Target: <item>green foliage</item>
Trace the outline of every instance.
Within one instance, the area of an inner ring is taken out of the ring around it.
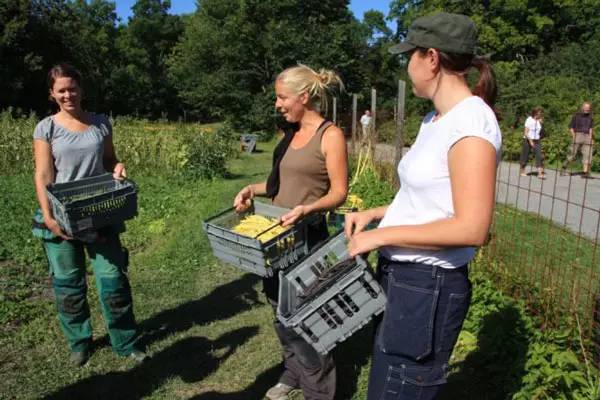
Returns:
[[[551,48],[558,43],[585,41],[597,32],[600,4],[593,0],[575,1],[551,0],[535,3],[525,0],[497,1],[482,1],[427,0],[423,1],[405,0],[395,0],[391,3],[390,17],[399,20],[399,34],[405,34],[409,26],[417,17],[438,11],[455,12],[471,16],[478,26],[481,54],[492,54],[494,59],[510,61],[516,58],[531,57]]]
[[[179,91],[181,97],[196,115],[204,114],[213,119],[228,119],[236,128],[251,131],[274,128],[272,80],[280,71],[299,62],[318,68],[322,67],[337,70],[348,84],[348,90],[359,83],[359,79],[355,79],[360,64],[358,54],[362,39],[362,30],[347,8],[348,1],[332,0],[306,3],[293,0],[239,0],[233,1],[207,0],[202,2],[198,11],[187,20],[185,31],[170,60],[170,76]]]
[[[116,56],[112,68],[107,90],[107,100],[111,105],[111,110],[118,114],[135,113],[140,116],[155,118],[168,116],[172,118],[183,113],[177,98],[177,93],[173,86],[167,78],[167,59],[183,30],[183,25],[181,17],[168,14],[171,2],[167,0],[137,0],[133,8],[133,15],[129,20],[127,25],[119,28],[119,34],[115,44]]]
[[[8,173],[11,174],[26,171],[32,171],[33,167],[32,154],[32,143],[33,131],[38,121],[36,117],[32,114],[24,118],[15,118],[11,109],[0,112],[0,174]]]
[[[405,124],[403,128],[403,137],[405,146],[411,146],[414,142],[418,133],[422,119],[422,117],[418,115],[412,115],[405,119]],[[395,145],[396,143],[396,122],[392,119],[380,124],[377,129],[379,142]]]
[[[216,131],[212,133],[203,133],[193,136],[188,144],[189,153],[186,168],[188,172],[197,177],[204,178],[213,178],[225,176],[227,161],[235,154],[233,148],[234,139],[239,136],[226,124],[218,127]]]
[[[159,170],[176,174],[192,163],[199,176],[212,176],[224,173],[226,158],[236,156],[230,150],[236,134],[231,128],[217,125],[183,124],[166,124],[134,119],[129,117],[118,117],[113,120],[113,139],[118,158],[124,162],[130,174],[143,171],[154,171]],[[33,173],[32,134],[37,121],[34,115],[24,118],[14,118],[9,110],[0,114],[0,174]],[[205,154],[206,160],[201,159]]]

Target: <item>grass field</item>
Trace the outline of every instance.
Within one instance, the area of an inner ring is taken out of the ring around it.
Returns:
[[[5,224],[0,236],[0,399],[102,399],[123,398],[229,400],[261,399],[265,391],[276,382],[280,372],[279,344],[271,325],[274,316],[261,291],[260,279],[218,262],[213,258],[201,225],[202,220],[229,206],[236,192],[245,184],[263,179],[269,169],[273,144],[261,144],[260,152],[230,161],[228,178],[215,180],[192,180],[158,171],[131,176],[139,185],[139,216],[130,222],[122,240],[131,252],[130,278],[133,290],[135,313],[152,358],[141,366],[117,357],[110,350],[100,313],[93,275],[89,275],[89,297],[96,339],[92,358],[84,368],[76,369],[69,365],[67,344],[59,328],[41,246],[30,234],[29,221],[35,207],[31,175],[27,174],[6,175],[0,178],[0,191],[6,196],[0,204],[0,217]],[[450,377],[441,399],[506,399],[523,388],[532,356],[534,326],[517,303],[501,295],[487,282],[475,277],[473,305],[453,357]],[[338,399],[364,400],[368,375],[372,329],[370,324],[334,350],[338,370]],[[291,400],[303,398],[297,392]]]
[[[117,358],[108,345],[91,273],[89,297],[95,332],[95,351],[90,361],[82,370],[69,367],[67,345],[58,327],[44,260],[39,243],[31,237],[28,226],[35,203],[30,175],[17,175],[2,177],[0,190],[11,195],[2,207],[1,219],[11,221],[2,234],[2,270],[0,280],[3,289],[0,346],[0,396],[7,398],[143,398],[259,398],[278,378],[280,357],[277,340],[271,326],[273,316],[262,295],[260,279],[219,263],[213,258],[201,225],[202,220],[228,206],[239,188],[252,181],[263,179],[270,164],[272,144],[260,153],[235,160],[231,163],[229,179],[210,181],[194,181],[168,176],[132,176],[140,186],[139,216],[129,223],[123,241],[132,254],[129,274],[133,290],[135,311],[152,359],[141,366],[133,366],[130,361]],[[341,356],[340,371],[348,380],[339,388],[349,399],[359,386],[364,387],[368,345],[364,345],[361,358],[344,361]],[[370,334],[362,333],[340,349],[348,348]]]

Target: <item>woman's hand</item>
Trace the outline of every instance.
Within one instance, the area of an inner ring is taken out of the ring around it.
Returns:
[[[113,178],[121,181],[125,179],[127,176],[125,167],[123,163],[119,162],[115,166],[113,170]]]
[[[381,245],[377,229],[375,230],[360,232],[353,235],[348,244],[348,248],[349,254],[352,257],[370,252],[370,251],[378,249]]]
[[[281,217],[282,226],[287,226],[292,225],[304,216],[309,213],[307,207],[303,205],[299,205],[294,208],[289,212]]]
[[[72,240],[73,238],[68,236],[63,232],[58,223],[54,218],[44,218],[44,223],[47,229],[51,231],[53,233],[58,237],[62,238],[64,240]]]
[[[233,206],[236,212],[242,212],[246,210],[250,207],[252,203],[252,199],[254,198],[255,194],[252,189],[251,185],[248,185],[239,192],[234,199]]]
[[[351,239],[354,235],[358,234],[363,231],[366,226],[375,219],[375,218],[371,210],[366,210],[366,211],[350,213],[346,214],[345,219],[345,234],[348,239]]]

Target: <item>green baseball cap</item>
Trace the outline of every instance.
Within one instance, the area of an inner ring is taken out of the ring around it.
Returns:
[[[393,54],[399,54],[407,52],[418,47],[423,48],[434,48],[444,52],[462,54],[475,54],[477,42],[477,31],[474,22],[468,17],[464,15],[441,12],[417,18],[409,28],[405,41],[390,47],[389,52]]]

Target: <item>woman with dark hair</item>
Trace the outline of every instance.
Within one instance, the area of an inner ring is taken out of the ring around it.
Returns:
[[[368,400],[383,400],[434,399],[446,380],[448,361],[470,304],[471,290],[467,265],[473,258],[477,247],[486,241],[493,213],[495,181],[501,146],[501,134],[493,108],[496,95],[496,83],[493,72],[487,61],[475,56],[476,32],[474,23],[464,15],[438,13],[416,19],[408,31],[406,41],[393,47],[390,52],[406,54],[409,59],[408,70],[415,95],[432,101],[434,110],[424,118],[414,144],[398,166],[401,187],[390,205],[347,215],[345,230],[350,240],[349,251],[351,256],[379,249],[378,278],[387,295],[386,310],[376,329],[368,393]],[[472,68],[479,70],[479,81],[472,91],[466,78]],[[378,228],[368,231],[363,229],[374,220],[380,220]]]
[[[92,331],[87,295],[85,250],[90,258],[93,269],[104,316],[113,349],[118,355],[131,357],[137,361],[142,361],[147,356],[135,346],[139,336],[134,318],[130,285],[126,273],[128,259],[126,250],[121,246],[119,235],[123,230],[123,226],[112,226],[98,231],[95,240],[89,242],[67,236],[61,229],[53,214],[45,189],[48,184],[69,182],[102,174],[108,171],[112,172],[115,179],[124,179],[126,175],[125,165],[117,160],[113,144],[111,124],[105,116],[84,111],[81,105],[82,95],[81,76],[77,70],[68,64],[58,64],[48,72],[48,86],[50,98],[59,108],[58,113],[40,120],[33,133],[33,149],[35,165],[35,188],[40,208],[34,218],[34,234],[42,240],[49,264],[56,300],[60,325],[70,345],[72,362],[77,366],[83,366],[89,358],[92,341]]]
[[[528,160],[530,150],[533,150],[535,154],[536,166],[539,179],[545,179],[541,144],[543,125],[543,111],[541,107],[534,107],[525,122],[520,160],[520,176],[526,176],[525,170]]]

